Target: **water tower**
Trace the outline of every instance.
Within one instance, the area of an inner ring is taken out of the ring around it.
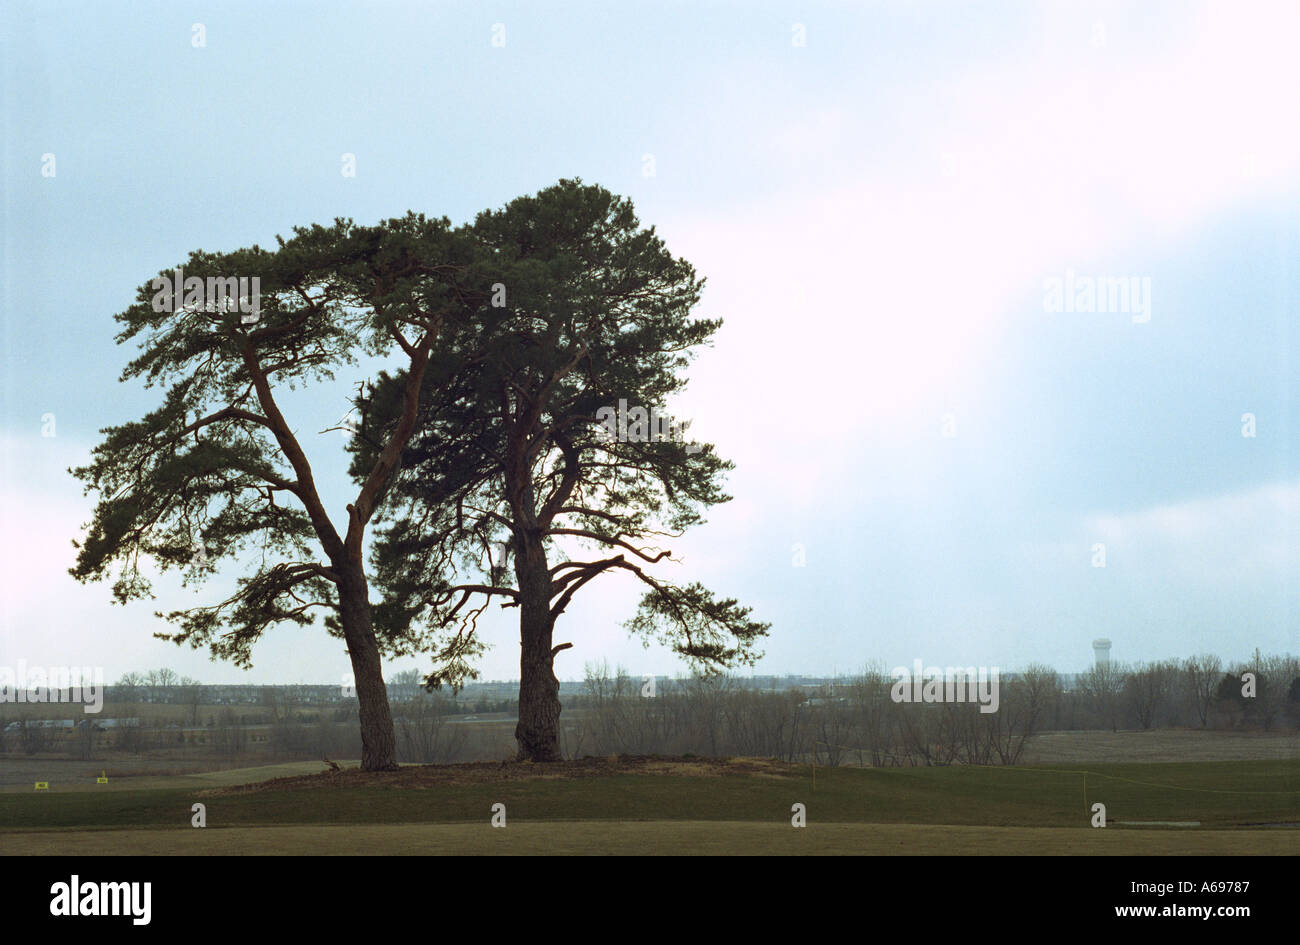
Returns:
[[[1110,658],[1111,640],[1104,638],[1098,638],[1093,641],[1092,645],[1094,650],[1096,667],[1100,669],[1108,668],[1110,665]]]

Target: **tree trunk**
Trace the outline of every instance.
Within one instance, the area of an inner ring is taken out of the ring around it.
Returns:
[[[357,572],[348,575],[340,586],[340,617],[353,669],[355,687],[359,705],[360,729],[362,748],[362,769],[368,771],[393,770],[397,768],[395,731],[382,670],[378,646],[373,627],[365,575]]]
[[[516,552],[516,572],[520,588],[521,651],[519,705],[519,718],[515,733],[518,745],[517,761],[549,762],[562,760],[559,744],[559,719],[561,711],[558,681],[553,671],[554,654],[552,643],[554,621],[550,612],[550,582],[544,549],[539,541],[526,541],[523,553]]]

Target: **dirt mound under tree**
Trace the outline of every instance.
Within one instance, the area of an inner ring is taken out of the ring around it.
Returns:
[[[568,780],[626,775],[660,775],[705,777],[750,776],[790,777],[806,772],[806,767],[773,760],[748,758],[724,759],[687,756],[656,756],[618,755],[548,763],[516,762],[479,762],[445,765],[405,765],[394,771],[366,772],[355,766],[313,774],[288,777],[203,791],[200,796],[226,796],[266,791],[384,786],[402,789],[423,789],[443,786],[547,779]]]

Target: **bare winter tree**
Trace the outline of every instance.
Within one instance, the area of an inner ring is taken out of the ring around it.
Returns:
[[[1153,662],[1136,666],[1126,676],[1123,692],[1128,705],[1138,723],[1144,730],[1152,728],[1157,722],[1160,713],[1167,704],[1178,676],[1178,667],[1176,662]]]
[[[1103,664],[1096,664],[1079,678],[1079,685],[1098,717],[1114,731],[1118,731],[1120,718],[1121,698],[1127,673],[1119,663],[1108,662]]]
[[[177,684],[184,690],[184,703],[188,708],[188,723],[192,726],[197,726],[199,722],[199,711],[202,701],[202,685],[197,679],[181,676]]]
[[[1182,664],[1185,696],[1203,729],[1207,724],[1210,708],[1214,700],[1216,688],[1222,675],[1222,663],[1219,657],[1211,654],[1202,654],[1185,659]]]

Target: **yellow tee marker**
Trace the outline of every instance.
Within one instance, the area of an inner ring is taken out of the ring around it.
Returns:
[[[42,781],[36,781],[35,784],[34,790],[48,790],[48,782]]]
[[[101,769],[101,776],[95,780],[100,784],[107,784],[108,782],[105,771]]]

